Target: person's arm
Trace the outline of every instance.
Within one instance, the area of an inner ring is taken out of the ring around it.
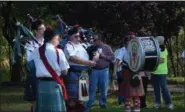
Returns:
[[[84,60],[76,56],[70,56],[70,60],[75,63],[80,64],[81,64],[93,67],[94,65],[95,67],[96,63],[95,61],[90,61]]]
[[[166,58],[167,58],[168,54],[168,51],[166,50],[162,52],[164,54],[161,56],[160,57],[159,63],[164,63]]]
[[[33,46],[30,44],[26,43],[25,48],[26,52],[26,56],[27,62],[32,60],[32,54],[34,50]]]
[[[97,51],[95,54],[95,57],[94,55],[92,60],[95,61],[99,60],[100,55]]]
[[[114,68],[113,73],[114,77],[116,75],[118,66],[122,63],[121,62],[119,59],[116,59],[114,63]]]
[[[114,58],[114,54],[111,48],[108,46],[106,50],[107,50],[107,54],[105,54],[101,53],[100,56],[101,57],[105,59],[106,60],[110,61],[114,60],[115,56]]]
[[[79,64],[81,64],[90,66],[94,66],[97,64],[93,61],[90,61],[84,60],[76,56],[77,52],[75,50],[74,46],[70,44],[67,44],[64,50],[64,51],[67,55],[67,58],[73,62]]]
[[[60,65],[61,73],[62,75],[66,75],[68,72],[69,67],[70,68],[66,58],[63,52],[63,51],[60,50]]]

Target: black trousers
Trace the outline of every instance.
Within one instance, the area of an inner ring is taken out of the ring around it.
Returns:
[[[146,99],[147,91],[147,87],[149,82],[149,78],[147,77],[142,77],[143,87],[144,87],[145,95],[140,97],[140,101],[141,107],[146,107]]]

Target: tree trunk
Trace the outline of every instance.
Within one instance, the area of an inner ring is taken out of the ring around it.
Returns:
[[[176,66],[177,68],[176,69],[177,73],[176,73],[178,77],[179,73],[179,48],[178,35],[176,38],[176,53],[177,61]]]
[[[14,31],[15,33],[15,29],[13,29],[14,27],[15,22],[14,20],[15,18],[13,12],[13,3],[11,2],[6,2],[8,3],[4,3],[2,6],[2,12],[1,10],[3,21],[4,19],[3,30],[3,35],[11,46],[11,48],[13,48],[12,41],[15,36],[14,33],[15,35]],[[10,71],[11,75],[11,81],[14,82],[20,82],[21,80],[21,57],[17,57],[16,59],[16,63],[13,64],[10,70],[12,71]],[[8,60],[11,60],[11,58],[9,57],[10,59]],[[10,49],[8,50],[10,51]],[[10,52],[8,53],[10,54]]]
[[[19,57],[17,61],[15,61],[17,62],[12,65],[11,76],[11,81],[14,82],[20,82],[21,78],[20,72],[21,74],[21,65],[20,67],[21,63],[21,59],[20,61],[21,58]]]
[[[173,73],[174,76],[176,76],[176,72],[175,65],[173,59],[174,61],[174,58],[172,50],[171,39],[168,39],[167,41],[167,45],[166,43],[168,51],[170,60]]]

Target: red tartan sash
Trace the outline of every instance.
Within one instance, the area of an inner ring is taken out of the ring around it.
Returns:
[[[39,49],[39,51],[40,57],[44,64],[49,73],[52,75],[53,79],[57,81],[60,85],[62,88],[63,92],[64,100],[68,100],[68,96],[64,83],[63,79],[58,76],[57,74],[49,64],[46,57],[44,53],[44,46],[41,46]],[[59,65],[59,54],[57,49],[56,47],[57,61]]]

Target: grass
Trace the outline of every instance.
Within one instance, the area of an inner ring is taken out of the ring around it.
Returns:
[[[11,87],[13,86],[6,87],[8,86],[4,87],[1,86],[0,89],[0,96],[1,100],[0,101],[1,111],[7,111],[14,112],[12,111],[21,112],[28,112],[31,104],[23,100],[23,90],[25,90],[21,87]],[[98,105],[98,101],[96,99],[95,106],[89,111],[92,112],[124,112],[124,108],[119,106],[117,103],[117,101],[116,92],[108,96],[108,102],[107,109],[100,109]],[[175,106],[175,109],[172,111],[175,112],[184,112],[184,94],[182,93],[173,93],[172,95],[172,99]],[[169,110],[162,108],[161,110],[157,110],[153,108],[153,101],[154,97],[152,93],[149,93],[147,100],[147,104],[151,107],[148,109],[143,109],[142,112],[169,112]]]
[[[124,112],[124,107],[122,106],[118,106],[117,101],[115,95],[114,95],[110,97],[109,96],[107,109],[100,109],[97,102],[96,101],[96,105],[92,108],[90,112]],[[172,94],[172,99],[175,106],[175,109],[171,112],[184,112],[184,94],[178,93],[174,94]],[[163,107],[159,110],[158,110],[154,108],[153,109],[154,105],[153,101],[154,97],[152,93],[149,93],[148,97],[147,98],[147,103],[149,107],[148,109],[143,109],[140,111],[145,112],[169,112],[169,110],[165,108],[165,105],[163,105]]]
[[[185,82],[184,78],[185,79],[184,77],[170,77],[167,79],[169,84],[185,84],[184,82]]]

